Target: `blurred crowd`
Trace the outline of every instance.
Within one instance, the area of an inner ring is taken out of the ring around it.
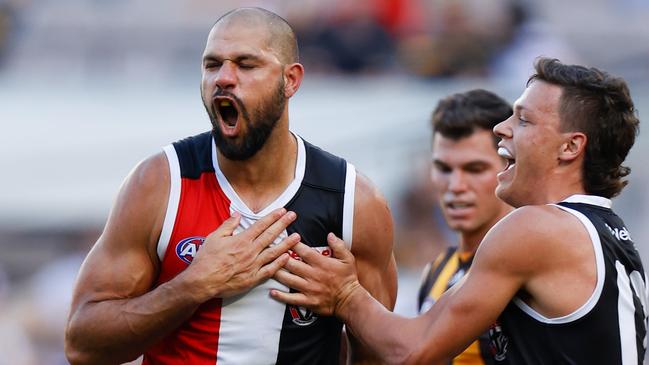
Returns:
[[[104,72],[127,76],[145,64],[154,72],[160,72],[165,77],[178,73],[180,68],[193,71],[202,48],[206,30],[218,14],[241,5],[262,6],[281,14],[294,26],[300,42],[302,61],[310,72],[349,75],[405,74],[420,78],[506,76],[516,72],[514,62],[524,52],[531,58],[540,37],[544,40],[544,47],[553,42],[553,52],[564,59],[574,57],[568,47],[534,16],[532,2],[521,0],[364,0],[353,1],[333,0],[328,1],[306,0],[296,6],[294,2],[284,0],[244,1],[229,0],[216,2],[197,0],[179,3],[166,0],[157,2],[93,1],[68,0],[57,2],[42,0],[0,0],[0,58],[10,58],[15,68],[26,69],[39,52],[47,52],[52,64],[68,68],[67,72],[89,74],[98,66]]]

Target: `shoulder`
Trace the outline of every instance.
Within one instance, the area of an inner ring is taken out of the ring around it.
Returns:
[[[474,263],[487,261],[514,269],[518,269],[525,272],[532,272],[542,267],[546,266],[547,262],[556,256],[564,254],[574,241],[575,236],[584,235],[586,231],[577,218],[553,205],[539,205],[537,206],[525,206],[514,210],[500,221],[488,232],[478,249]]]
[[[142,194],[147,195],[153,193],[157,195],[168,190],[170,179],[170,173],[168,161],[164,152],[159,152],[139,162],[128,175],[122,186],[122,191],[129,195],[136,195],[138,196]]]
[[[372,183],[370,179],[363,175],[358,173],[356,178],[355,187],[354,208],[355,214],[355,227],[361,229],[365,227],[376,228],[380,228],[380,226],[389,225],[392,229],[392,219],[388,204],[385,198],[378,188]]]
[[[164,221],[170,184],[170,174],[167,159],[163,151],[140,162],[128,175],[121,187],[112,209],[101,240],[114,243],[113,247],[121,247],[121,242],[144,242],[149,252],[154,252],[156,243]]]
[[[382,251],[391,252],[392,248],[393,230],[391,214],[386,200],[383,195],[375,185],[365,176],[361,174],[357,174],[355,185],[353,243],[352,250],[355,254],[365,252],[369,254],[376,254],[377,250]]]

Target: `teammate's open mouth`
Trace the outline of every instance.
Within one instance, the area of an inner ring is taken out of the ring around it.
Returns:
[[[237,122],[239,113],[233,101],[230,100],[230,99],[219,98],[215,99],[217,113],[218,113],[223,121],[227,126],[234,127]]]
[[[469,208],[474,206],[474,204],[465,202],[449,202],[446,204],[448,208],[455,209],[460,209]]]
[[[503,147],[499,147],[497,152],[498,152],[499,157],[500,156],[506,160],[507,164],[504,170],[505,171],[509,169],[513,166],[515,165],[516,161],[514,157],[510,151]]]

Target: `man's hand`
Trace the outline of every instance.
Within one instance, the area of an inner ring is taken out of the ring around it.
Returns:
[[[332,257],[326,257],[310,247],[301,243],[294,246],[293,251],[299,255],[302,260],[294,259],[289,260],[284,267],[287,270],[280,270],[275,273],[274,278],[283,284],[300,291],[296,293],[287,293],[276,290],[271,290],[271,296],[276,299],[287,304],[306,307],[322,315],[333,315],[340,313],[345,304],[355,290],[361,288],[357,278],[355,260],[352,254],[345,246],[344,242],[331,233],[327,237],[329,245],[332,249],[333,253]]]
[[[236,212],[219,227],[208,236],[190,266],[181,274],[191,285],[194,296],[199,304],[215,297],[229,297],[247,291],[261,282],[273,276],[289,259],[287,251],[300,241],[300,235],[296,233],[289,236],[276,245],[268,247],[296,218],[295,212],[286,212],[285,208],[280,208],[259,220],[247,229],[237,234],[233,234],[240,222],[240,215]]]

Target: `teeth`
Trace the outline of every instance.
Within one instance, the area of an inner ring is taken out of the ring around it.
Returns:
[[[503,147],[499,147],[497,151],[498,155],[505,158],[513,160],[514,158],[510,151]]]
[[[220,103],[220,106],[223,107],[227,107],[231,106],[231,105],[230,101],[226,100],[222,100]]]

